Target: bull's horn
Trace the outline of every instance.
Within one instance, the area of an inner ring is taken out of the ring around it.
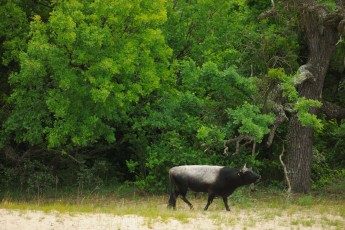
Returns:
[[[246,162],[243,168],[244,169],[246,169]]]

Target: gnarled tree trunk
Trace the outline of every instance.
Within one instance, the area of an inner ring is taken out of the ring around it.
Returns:
[[[307,79],[298,86],[299,96],[311,99],[321,100],[322,89],[324,84],[324,80],[327,72],[331,57],[339,37],[337,30],[337,26],[340,20],[340,16],[334,17],[323,7],[312,1],[294,1],[299,12],[299,19],[304,30],[309,50],[307,63],[301,69],[305,72],[311,73],[312,77]],[[297,115],[294,115],[289,122],[287,138],[287,168],[292,190],[294,192],[309,192],[311,188],[311,175],[313,136],[313,128],[302,126],[298,119]],[[312,109],[311,113],[316,113],[316,109]]]

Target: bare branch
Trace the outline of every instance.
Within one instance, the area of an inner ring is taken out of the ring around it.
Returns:
[[[232,154],[238,154],[240,149],[240,144],[239,146],[240,141],[238,139],[236,142],[236,149],[235,153]]]
[[[223,152],[226,156],[228,153],[228,149],[229,149],[227,145],[233,142],[236,142],[236,148],[234,153],[233,154],[233,155],[238,154],[241,148],[251,143],[255,143],[255,139],[252,137],[248,135],[240,135],[240,136],[233,138],[232,138],[228,140],[224,143],[224,150]],[[243,141],[247,141],[242,145],[239,143]],[[255,146],[254,149],[253,151],[255,151]]]
[[[275,8],[275,4],[274,0],[271,0],[272,6],[274,8]]]
[[[225,142],[224,144],[224,149],[223,154],[227,156],[228,156],[228,148],[229,150],[228,146],[226,146]]]
[[[282,158],[285,150],[284,147],[284,143],[283,146],[282,152],[279,156],[279,159],[283,167],[284,171],[285,178],[288,188],[287,192],[288,192],[289,195],[291,191],[291,184],[288,176],[288,172],[286,166],[283,161]]]
[[[271,127],[270,130],[269,136],[267,141],[266,144],[268,148],[271,146],[275,135],[276,129],[283,123],[288,120],[287,115],[286,117],[284,106],[280,104],[276,104],[274,107],[274,111],[277,116],[277,117],[275,121]]]
[[[79,164],[82,164],[82,162],[78,160],[73,156],[69,154],[66,152],[65,154],[74,161]]]
[[[256,143],[257,142],[253,141],[252,152],[252,156],[255,156],[256,155],[255,150],[256,152]]]

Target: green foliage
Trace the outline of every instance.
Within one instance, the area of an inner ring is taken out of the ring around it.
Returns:
[[[55,178],[51,167],[45,165],[41,162],[37,160],[26,160],[19,164],[14,167],[6,167],[6,165],[0,164],[0,171],[3,176],[1,178],[1,183],[3,186],[3,190],[11,189],[11,188],[15,187],[22,192],[26,191],[28,193],[38,194],[38,196],[43,193],[52,188],[55,181]]]
[[[165,191],[167,184],[167,169],[173,165],[191,163],[196,160],[195,151],[192,147],[197,147],[195,141],[195,135],[198,128],[201,124],[199,118],[201,115],[201,108],[203,101],[189,92],[184,93],[176,92],[176,94],[167,94],[155,103],[150,109],[148,117],[142,117],[135,123],[134,127],[138,132],[141,139],[147,138],[146,142],[151,143],[150,145],[138,152],[137,152],[139,161],[129,161],[127,164],[132,172],[136,172],[137,180],[136,184],[140,187],[152,191]],[[144,158],[139,157],[144,154]],[[156,133],[160,133],[159,137]]]
[[[274,80],[278,80],[282,81],[286,80],[287,76],[283,68],[272,68],[274,69],[269,69],[268,72],[268,77]]]
[[[31,144],[47,145],[52,148],[70,144],[76,146],[86,146],[102,139],[112,143],[115,139],[114,130],[124,120],[129,119],[128,114],[141,97],[145,97],[160,86],[160,76],[166,72],[167,62],[171,52],[167,46],[159,27],[167,19],[163,1],[156,1],[154,5],[144,1],[129,2],[125,1],[84,1],[67,1],[56,3],[48,22],[44,22],[37,16],[31,24],[31,39],[28,44],[28,50],[20,55],[21,68],[20,72],[11,76],[9,80],[14,89],[8,101],[15,107],[4,125],[7,135],[14,134],[17,142],[27,142]]]
[[[314,164],[313,165],[312,170],[313,189],[319,191],[325,191],[329,193],[336,194],[342,194],[343,191],[345,187],[345,170],[343,169],[335,169],[330,167],[327,162],[318,163],[318,162]]]
[[[309,99],[303,97],[299,97],[295,84],[296,79],[300,76],[291,76],[286,74],[282,67],[277,69],[270,69],[268,72],[268,78],[272,80],[274,84],[278,84],[282,91],[282,96],[287,98],[287,102],[292,104],[294,112],[298,113],[298,117],[303,126],[309,126],[313,127],[316,131],[321,131],[323,127],[322,120],[318,119],[316,115],[311,113],[311,109],[321,107],[322,103],[320,101]]]
[[[201,143],[202,141],[204,146],[209,146],[219,142],[222,140],[225,140],[226,136],[226,130],[223,128],[222,128],[215,126],[211,126],[209,127],[205,125],[202,125],[197,131],[197,139],[201,141]]]
[[[298,99],[298,93],[294,85],[294,77],[292,76],[287,75],[284,70],[285,69],[280,68],[277,68],[273,69],[269,69],[268,74],[268,78],[272,79],[272,80],[280,83],[280,86],[282,90],[282,96],[287,97],[289,102],[296,102]]]
[[[8,65],[12,61],[18,61],[19,56],[19,52],[25,48],[27,44],[25,39],[27,35],[29,30],[29,26],[26,15],[22,8],[15,3],[15,1],[6,1],[6,3],[0,3],[0,22],[1,20],[0,29],[0,37],[2,41],[1,46],[1,61],[4,65]]]
[[[0,180],[1,187],[0,192],[0,196],[6,193],[14,193],[23,197],[27,196],[29,197],[33,195],[39,198],[46,194],[50,194],[70,190],[76,191],[76,194],[71,194],[77,196],[98,192],[106,186],[117,184],[121,177],[121,168],[117,165],[113,163],[111,164],[109,159],[105,160],[98,156],[94,159],[91,154],[80,154],[75,156],[74,161],[69,160],[72,159],[66,155],[57,155],[50,153],[43,153],[38,156],[25,157],[21,160],[0,156],[1,161],[0,168],[0,172],[2,176]]]
[[[169,168],[174,165],[212,163],[203,161],[201,157],[199,157],[197,152],[191,148],[188,149],[188,145],[186,142],[187,140],[180,138],[178,134],[174,132],[170,132],[165,134],[163,140],[166,140],[167,143],[158,143],[152,147],[148,147],[147,152],[148,156],[145,164],[148,174],[143,180],[139,180],[137,183],[141,187],[147,190],[152,191],[159,191],[157,192],[167,191],[167,187],[169,184],[168,177],[167,177]]]
[[[335,126],[334,123],[332,129],[331,128],[331,133],[327,133],[323,138],[328,138],[333,141],[329,143],[325,143],[324,147],[327,148],[327,147],[331,149],[331,154],[333,161],[332,163],[338,166],[339,167],[344,167],[345,165],[345,153],[344,148],[345,150],[345,144],[344,140],[345,136],[345,122],[343,121],[339,126]]]
[[[80,163],[79,169],[77,173],[77,184],[78,190],[81,194],[84,190],[91,190],[98,189],[103,185],[104,181],[104,175],[106,175],[108,170],[109,170],[109,165],[106,161],[98,160],[97,161],[96,160],[92,166],[93,167],[88,167],[85,163],[81,164]]]
[[[306,99],[304,97],[300,97],[302,98],[299,98],[296,104],[295,108],[298,112],[298,117],[301,122],[302,125],[306,126],[310,126],[314,128],[319,131],[323,129],[323,125],[320,119],[318,119],[316,115],[309,112],[311,108],[317,108],[321,107],[322,103],[316,100]]]
[[[242,23],[244,23],[246,12],[245,2],[241,0],[228,2],[219,0],[213,1],[208,0],[202,1],[187,1],[179,0],[177,1],[167,1],[167,7],[168,19],[164,29],[164,33],[167,39],[168,44],[173,50],[173,56],[178,59],[192,58],[200,67],[203,63],[210,61],[226,68],[230,64],[237,64],[241,62],[243,54],[234,48],[234,43],[239,42],[243,39],[236,34],[240,29]]]
[[[22,171],[19,176],[20,176],[20,180],[22,185],[28,189],[26,190],[36,192],[37,188],[39,193],[40,191],[38,190],[51,187],[54,181],[54,178],[52,174],[52,169],[44,165],[41,162],[33,160],[35,161],[25,161],[23,165]]]
[[[231,128],[238,127],[238,132],[241,134],[252,136],[259,144],[262,140],[264,135],[270,131],[269,127],[273,122],[275,118],[273,114],[261,114],[259,107],[255,105],[247,103],[245,103],[239,107],[235,109],[229,109],[227,110],[230,120],[227,127]]]
[[[321,132],[317,132],[315,135],[315,142],[313,150],[313,160],[312,173],[313,189],[320,191],[325,191],[326,193],[330,193],[341,194],[344,188],[345,183],[344,168],[345,163],[344,158],[344,131],[343,123],[339,124],[336,120],[323,120],[324,127]]]

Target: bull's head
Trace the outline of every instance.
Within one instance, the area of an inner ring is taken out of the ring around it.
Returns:
[[[246,163],[240,171],[239,169],[238,176],[242,176],[247,182],[248,183],[253,183],[258,181],[261,177],[260,175],[254,172],[250,169],[246,167]]]

